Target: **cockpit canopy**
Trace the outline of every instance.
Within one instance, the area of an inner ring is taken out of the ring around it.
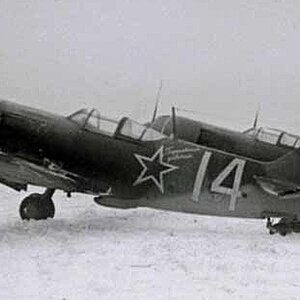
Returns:
[[[111,119],[103,116],[95,109],[90,110],[82,109],[68,116],[68,119],[76,123],[86,130],[110,136],[120,136],[131,139],[142,141],[152,141],[161,139],[166,138],[166,136],[148,126],[141,124],[130,119],[125,117],[118,121],[118,120]]]
[[[148,141],[160,140],[161,139],[166,138],[166,136],[150,127],[139,123],[127,118],[122,118],[124,119],[119,122],[123,125],[119,127],[119,133],[123,136],[137,140]]]
[[[300,137],[296,135],[290,134],[286,132],[277,129],[271,128],[264,128],[262,127],[258,129],[252,129],[246,132],[249,136],[250,135],[254,136],[257,140],[268,143],[270,144],[295,148],[299,148],[300,146]]]
[[[86,109],[82,109],[70,115],[68,118],[69,119],[73,121],[79,125],[83,128],[91,131],[100,132],[107,135],[113,136],[118,126],[119,122],[116,120],[110,119],[100,115],[99,111],[95,109],[90,110]]]

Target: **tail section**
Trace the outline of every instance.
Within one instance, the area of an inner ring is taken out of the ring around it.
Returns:
[[[274,179],[279,180],[300,186],[300,150],[298,149],[297,149],[287,154],[272,162],[265,163],[265,167],[266,175],[267,176]]]
[[[272,162],[264,163],[265,175],[263,176],[256,176],[255,179],[258,185],[266,192],[270,194],[285,198],[298,197],[300,196],[300,151],[297,149]]]

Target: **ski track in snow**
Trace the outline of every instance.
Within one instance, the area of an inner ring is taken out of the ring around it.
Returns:
[[[52,299],[58,300],[89,299],[250,299],[300,299],[300,235],[293,234],[284,238],[278,235],[269,236],[265,227],[265,221],[209,217],[157,211],[149,209],[119,210],[100,207],[93,202],[91,197],[83,195],[74,195],[71,199],[67,199],[64,194],[58,192],[54,196],[56,207],[56,216],[54,220],[24,222],[19,219],[18,206],[25,193],[20,194],[1,187],[0,232],[1,243],[0,258],[1,269],[0,276],[0,299]]]

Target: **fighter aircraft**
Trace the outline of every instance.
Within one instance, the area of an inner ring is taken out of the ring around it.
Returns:
[[[31,194],[23,200],[20,206],[20,215],[23,220],[53,218],[55,210],[52,197],[56,189],[64,191],[69,195],[76,192],[96,195],[95,200],[100,205],[119,208],[147,207],[188,213],[247,218],[268,218],[267,227],[271,234],[278,232],[282,235],[300,231],[300,203],[299,199],[300,173],[300,150],[296,149],[283,154],[279,158],[267,162],[228,152],[212,146],[205,146],[179,139],[175,113],[172,118],[173,134],[169,137],[147,125],[140,124],[126,117],[118,121],[102,116],[96,109],[82,109],[66,117],[49,113],[7,101],[0,101],[0,182],[16,190],[26,190],[28,184],[45,187],[44,194]],[[271,218],[281,218],[277,224],[271,223]]]

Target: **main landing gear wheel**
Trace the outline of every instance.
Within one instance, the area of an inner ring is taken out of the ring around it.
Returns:
[[[53,218],[55,213],[55,207],[51,197],[53,195],[54,191],[50,191],[46,190],[45,194],[41,194],[35,193],[30,195],[23,200],[20,206],[19,212],[22,219],[24,220],[28,220],[33,219],[38,220],[50,218]]]
[[[282,236],[285,236],[290,233],[295,232],[294,228],[294,224],[298,223],[296,219],[289,220],[288,218],[284,217],[282,218],[281,218],[279,222],[275,224],[273,224],[270,218],[267,219],[267,223],[266,227],[269,229],[269,233],[272,235],[276,233],[278,233]]]

